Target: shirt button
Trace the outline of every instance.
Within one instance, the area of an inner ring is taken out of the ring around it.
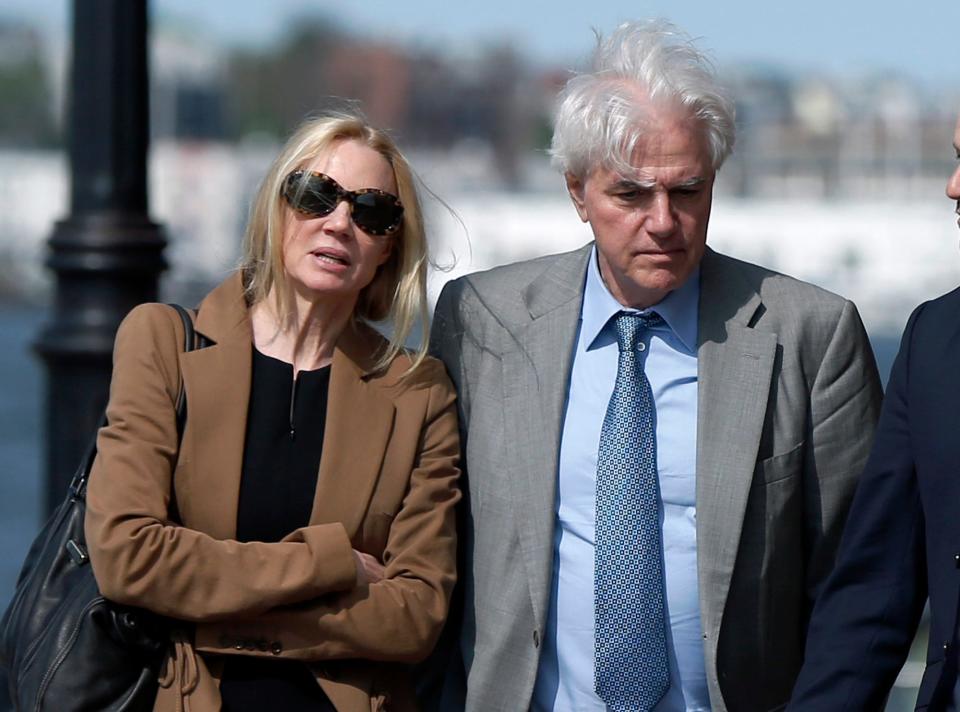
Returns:
[[[644,342],[639,342],[637,345],[637,349],[642,352],[646,350],[646,346]]]

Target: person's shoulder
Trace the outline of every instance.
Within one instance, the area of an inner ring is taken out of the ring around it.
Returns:
[[[558,287],[566,293],[574,283],[582,282],[592,243],[574,251],[553,254],[508,264],[469,274],[448,282],[444,287],[439,298],[437,311],[441,318],[434,323],[441,328],[451,325],[447,323],[450,313],[458,314],[461,326],[476,332],[485,322],[506,323],[522,322],[529,319],[528,302],[532,288],[537,293],[542,293],[542,288],[551,294]]]
[[[369,373],[365,379],[396,395],[436,387],[448,389],[452,392],[453,388],[444,366],[437,358],[427,355],[419,359],[416,351],[405,348],[400,350],[384,368]],[[369,360],[372,363],[377,355],[385,352],[389,347],[389,340],[370,324],[359,322],[355,327],[370,355]]]
[[[428,355],[418,359],[414,352],[404,350],[397,355],[384,372],[375,379],[385,393],[397,403],[434,400],[446,403],[452,403],[456,396],[454,387],[442,362],[436,358]]]
[[[152,342],[157,340],[157,336],[169,334],[172,329],[178,332],[182,331],[182,324],[179,316],[172,307],[166,304],[158,303],[143,303],[136,306],[124,317],[118,329],[118,336],[137,341],[148,340]]]
[[[912,343],[938,342],[945,339],[953,343],[960,332],[960,286],[940,296],[920,303],[913,311],[905,328],[905,333],[910,334],[910,339]]]
[[[462,276],[448,283],[451,289],[458,287],[463,290],[477,292],[482,294],[501,295],[522,292],[529,284],[548,271],[568,265],[574,267],[586,261],[589,245],[562,253],[556,253],[506,264]]]
[[[716,270],[729,273],[723,279],[729,284],[731,274],[735,274],[758,294],[767,306],[781,306],[792,312],[818,312],[825,309],[829,311],[840,311],[849,300],[825,288],[778,271],[723,254],[714,252],[711,257]]]
[[[917,307],[918,317],[921,313],[925,319],[940,320],[948,320],[951,322],[960,322],[960,318],[957,316],[960,311],[960,287],[958,287],[940,296],[922,303]]]

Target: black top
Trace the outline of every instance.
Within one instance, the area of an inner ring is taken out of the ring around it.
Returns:
[[[325,424],[330,368],[299,372],[294,381],[292,365],[253,350],[252,377],[237,520],[237,540],[242,541],[276,542],[294,530],[309,523],[316,488]],[[334,708],[304,663],[258,657],[229,656],[225,665],[220,688],[224,712],[259,712],[270,709],[298,712],[334,712]]]

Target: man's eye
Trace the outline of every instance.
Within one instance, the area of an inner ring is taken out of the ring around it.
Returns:
[[[679,188],[672,191],[675,194],[681,196],[694,196],[700,193],[700,187],[691,187],[689,188]]]

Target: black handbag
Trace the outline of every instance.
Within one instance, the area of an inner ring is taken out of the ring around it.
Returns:
[[[63,501],[35,538],[20,572],[13,598],[0,623],[0,665],[7,669],[10,697],[15,709],[36,712],[135,712],[152,710],[157,692],[159,669],[169,641],[170,622],[150,612],[113,603],[102,597],[89,564],[84,532],[86,487],[96,452],[96,433]],[[184,322],[186,352],[198,347],[191,315],[180,306],[171,304]],[[185,394],[181,383],[177,404],[178,436],[182,436],[186,415]]]

